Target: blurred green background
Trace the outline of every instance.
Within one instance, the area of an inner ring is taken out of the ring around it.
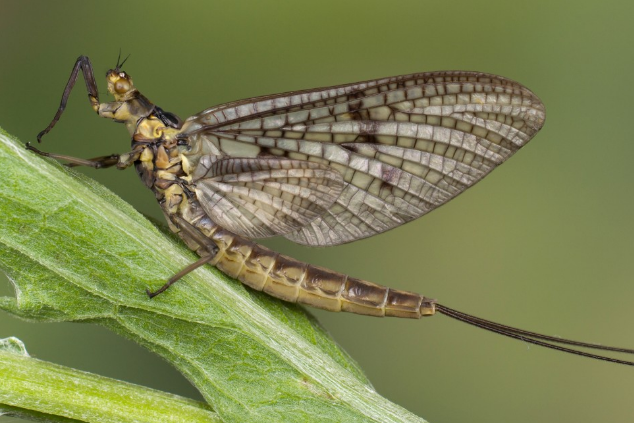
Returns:
[[[548,0],[522,1],[271,1],[111,2],[0,1],[0,126],[28,142],[52,119],[75,58],[82,53],[91,57],[103,97],[107,102],[103,73],[114,66],[119,49],[132,56],[125,66],[142,92],[160,106],[184,118],[210,106],[245,97],[428,70],[455,69],[486,71],[510,77],[530,87],[546,104],[548,118],[544,130],[523,150],[479,185],[427,217],[377,237],[338,247],[310,249],[276,239],[266,245],[302,260],[401,289],[419,291],[461,311],[519,327],[568,338],[634,347],[634,333],[627,324],[634,320],[634,222],[632,106],[634,57],[634,3],[616,0],[563,2]],[[629,368],[567,355],[496,336],[440,316],[420,321],[382,319],[313,311],[338,342],[360,363],[380,393],[432,422],[630,422],[634,420],[634,372]],[[197,398],[189,383],[159,358],[97,326],[77,324],[31,324],[0,313],[0,337],[19,336],[34,357]],[[123,127],[99,118],[90,110],[81,81],[63,118],[43,146],[44,150],[84,157],[127,151],[130,139]],[[133,172],[83,170],[148,215],[162,218],[151,192],[144,188]],[[0,282],[0,294],[10,295],[13,291],[6,279]]]

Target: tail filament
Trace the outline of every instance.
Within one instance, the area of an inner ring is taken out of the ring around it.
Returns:
[[[628,361],[590,353],[576,349],[565,347],[561,345],[571,345],[576,347],[615,352],[630,354],[634,354],[634,349],[630,349],[606,346],[598,344],[575,341],[541,334],[512,327],[490,321],[467,314],[436,303],[436,311],[444,315],[477,327],[512,338],[548,348],[594,359],[632,366],[634,366],[634,361]]]

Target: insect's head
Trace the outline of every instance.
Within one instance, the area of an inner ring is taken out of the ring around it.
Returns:
[[[124,72],[119,69],[115,68],[110,70],[106,73],[106,77],[108,84],[108,91],[114,96],[116,100],[120,101],[125,99],[126,95],[135,89],[131,76]]]
[[[116,65],[114,69],[111,69],[105,74],[108,82],[108,91],[119,101],[124,100],[128,93],[135,89],[134,88],[132,78],[125,72],[121,70],[122,67],[129,57],[129,55],[121,62],[121,51],[120,49]]]

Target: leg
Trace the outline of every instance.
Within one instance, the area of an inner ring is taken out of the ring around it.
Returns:
[[[81,56],[77,59],[63,93],[59,108],[53,119],[47,127],[37,135],[38,142],[41,142],[41,138],[49,132],[57,123],[65,109],[71,92],[78,78],[80,69],[82,71],[88,93],[89,100],[92,107],[95,112],[100,113],[100,105],[96,81],[93,72],[93,68],[89,58],[86,56]],[[42,156],[68,161],[68,167],[79,166],[87,166],[99,169],[110,167],[115,165],[121,169],[125,168],[131,165],[140,156],[135,151],[121,156],[116,154],[98,157],[91,159],[83,159],[70,156],[46,153],[39,150],[27,143],[26,148]],[[122,103],[115,102],[104,104],[112,108],[118,108]],[[117,63],[117,69],[124,63],[119,64],[120,56]],[[107,118],[112,116],[105,115]]]
[[[63,93],[60,105],[57,112],[49,125],[42,131],[38,134],[37,138],[38,142],[41,142],[41,138],[52,129],[60,118],[65,108],[71,91],[78,77],[79,70],[81,69],[85,81],[90,103],[95,112],[98,112],[99,108],[99,100],[97,86],[94,76],[92,66],[90,60],[87,56],[80,56],[77,60],[74,66],[69,79]]]
[[[216,254],[207,256],[201,258],[195,262],[189,265],[174,275],[161,287],[155,291],[146,290],[147,295],[152,298],[165,291],[173,284],[180,279],[189,273],[207,263],[213,259]]]
[[[99,169],[110,167],[118,163],[120,156],[116,154],[89,159],[85,159],[69,156],[57,154],[47,153],[40,150],[27,143],[26,145],[26,149],[32,151],[41,156],[53,158],[59,160],[64,160],[70,162],[66,165],[70,167],[79,166],[87,166]]]
[[[106,156],[102,156],[90,159],[83,159],[65,155],[48,153],[42,151],[27,143],[26,145],[26,149],[32,151],[41,156],[53,158],[59,160],[64,160],[70,162],[66,165],[70,167],[81,166],[86,166],[98,169],[107,168],[115,165],[120,169],[124,169],[131,165],[134,161],[138,159],[140,152],[133,152],[122,155],[114,154]]]
[[[178,215],[173,215],[173,222],[187,238],[193,241],[210,254],[202,257],[195,262],[189,265],[174,275],[161,287],[155,291],[146,290],[146,292],[150,298],[152,298],[165,291],[173,284],[184,276],[214,259],[218,251],[218,247],[208,238],[197,229]]]

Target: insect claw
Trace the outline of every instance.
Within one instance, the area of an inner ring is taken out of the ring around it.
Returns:
[[[169,281],[162,286],[162,287],[155,291],[152,291],[148,288],[146,288],[146,293],[150,299],[151,299],[162,293],[168,289],[171,285],[174,282]]]
[[[41,156],[48,157],[49,157],[49,154],[42,151],[32,146],[30,142],[27,142],[25,146],[26,149],[35,153]]]

